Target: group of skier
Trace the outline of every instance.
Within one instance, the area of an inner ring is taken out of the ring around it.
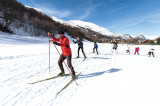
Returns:
[[[154,58],[154,53],[155,49],[151,48],[148,53],[147,56],[148,54],[150,58],[151,54]],[[138,54],[139,56],[139,52],[140,48],[138,47],[137,47],[135,49],[134,55]],[[127,53],[131,54],[130,53],[130,46],[127,46],[126,54]]]
[[[65,73],[63,66],[62,62],[63,63],[65,59],[67,60],[67,64],[71,71],[72,79],[73,81],[76,78],[74,68],[72,65],[72,61],[71,63],[72,57],[72,51],[71,51],[69,39],[65,36],[63,31],[59,31],[58,34],[59,38],[55,38],[49,31],[48,33],[48,37],[49,35],[52,39],[51,42],[56,45],[60,46],[62,51],[62,55],[61,53],[58,61],[58,64],[61,71],[58,75],[58,76],[62,76],[66,74]],[[73,40],[74,43],[78,43],[78,50],[77,52],[78,56],[75,58],[79,58],[79,54],[81,48],[82,53],[84,56],[84,58],[87,58],[85,54],[83,46],[83,42],[81,38],[80,40],[80,36],[79,38],[78,36],[76,41]],[[117,51],[118,45],[117,41],[113,41],[115,42],[111,42],[113,43],[112,51],[113,53],[113,50]],[[93,52],[94,54],[96,49],[96,53],[99,54],[98,51],[98,45],[95,41],[94,43]],[[149,57],[152,55],[154,58],[154,50],[152,47],[148,53]],[[135,49],[135,53],[133,54],[136,54],[136,52],[139,56],[139,49],[140,51],[139,47],[136,47]],[[127,46],[126,54],[127,53],[131,54],[130,53],[130,46]]]

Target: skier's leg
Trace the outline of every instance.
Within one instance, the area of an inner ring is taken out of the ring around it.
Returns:
[[[137,50],[136,52],[136,49],[134,54],[136,54]]]
[[[147,53],[149,54],[149,58],[151,54],[151,53],[152,52]]]
[[[66,56],[67,62],[68,67],[70,68],[72,75],[72,79],[76,78],[75,77],[75,72],[71,62],[72,55],[68,55],[70,56]]]
[[[152,55],[154,58],[154,53],[152,51]]]
[[[137,53],[138,55],[138,51],[136,49],[135,54]]]
[[[96,51],[98,55],[98,51],[96,47]]]
[[[61,54],[58,61],[58,64],[62,74],[64,74],[64,71],[63,64],[62,64],[65,59],[64,55],[62,54]]]
[[[95,53],[95,46],[93,49],[93,53]]]
[[[81,48],[83,54],[86,59],[86,56],[84,52],[83,48]]]
[[[79,55],[80,47],[78,47],[78,54],[77,58],[79,58]]]

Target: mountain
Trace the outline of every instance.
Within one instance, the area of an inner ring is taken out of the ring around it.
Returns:
[[[55,17],[52,17],[53,20],[61,23],[67,25],[74,27],[86,29],[89,29],[105,36],[109,36],[115,38],[124,39],[124,40],[132,38],[131,35],[127,34],[118,34],[111,31],[106,28],[102,27],[90,22],[86,22],[78,20],[74,20],[66,21],[59,19]],[[93,36],[95,36],[94,34]]]
[[[71,36],[73,38],[78,37],[78,36],[84,39],[86,39],[90,41],[103,42],[108,42],[110,43],[113,39],[116,40],[125,41],[132,38],[129,34],[118,34],[113,32],[106,28],[102,27],[90,22],[86,22],[78,20],[73,20],[67,21],[59,19],[53,16],[51,17],[47,15],[40,10],[39,9],[26,6],[20,3],[15,0],[1,0],[0,3],[0,29],[1,31],[5,31],[10,33],[14,33],[19,35],[34,36],[47,36],[47,32],[49,31],[50,32],[54,35],[57,31],[61,30],[65,31],[67,35]],[[145,36],[140,35],[137,37],[144,40],[146,39]]]
[[[112,32],[106,28],[102,27],[90,22],[86,22],[78,20],[74,20],[66,21],[59,19],[55,17],[52,17],[53,20],[59,22],[63,24],[69,25],[73,27],[82,27],[86,29],[89,29],[98,33],[103,34],[101,35],[115,36],[115,33]]]
[[[117,34],[115,35],[119,37],[118,38],[125,40],[131,39],[132,38],[130,34]]]
[[[143,40],[147,40],[147,38],[143,35],[142,34],[135,37],[138,38],[139,38]]]
[[[47,36],[47,32],[49,31],[50,32],[54,35],[57,31],[61,30],[65,31],[68,35],[74,38],[78,36],[84,39],[86,39],[90,41],[105,42],[109,42],[114,38],[114,33],[102,27],[96,25],[92,23],[79,21],[64,21],[54,17],[50,17],[42,12],[42,11],[38,9],[39,10],[29,7],[25,6],[15,0],[1,0],[0,3],[0,11],[1,9],[0,16],[0,30],[2,31],[6,31],[12,33],[19,34],[17,35],[36,36]]]
[[[68,21],[69,24],[76,27],[80,27],[79,26],[84,28],[92,30],[103,35],[111,36],[115,36],[115,34],[106,28],[98,26],[98,25],[88,22],[81,21],[79,20],[72,20]]]

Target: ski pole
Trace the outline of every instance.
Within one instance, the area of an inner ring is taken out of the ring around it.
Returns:
[[[49,45],[49,75],[50,73],[50,37],[48,35]]]
[[[73,76],[71,73],[71,72],[65,62],[64,60],[64,63],[68,70],[71,75]],[[53,43],[55,48],[56,48],[57,51],[60,56],[60,53],[54,43]],[[78,85],[76,81],[77,80],[74,80],[76,84],[77,85]]]

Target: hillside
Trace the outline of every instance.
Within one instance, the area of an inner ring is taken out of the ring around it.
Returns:
[[[15,0],[1,0],[0,3],[0,30],[2,31],[6,31],[12,33],[14,33],[20,35],[41,36],[47,36],[47,32],[49,31],[53,33],[54,34],[59,30],[63,30],[70,35],[70,36],[75,37],[79,36],[85,39],[91,40],[92,41],[96,39],[97,37],[92,36],[93,32],[95,31],[91,31],[92,33],[88,32],[90,30],[84,30],[81,28],[74,27],[62,24],[53,20],[53,19],[48,16],[40,11],[38,11],[32,8],[28,7],[25,6]],[[103,37],[103,35],[97,34],[102,37],[97,39],[99,42]],[[18,15],[15,15],[16,14]]]
[[[121,43],[138,43],[143,41],[147,39],[147,38],[142,35],[138,37],[132,37],[131,35],[127,34],[118,34],[111,31],[106,28],[97,25],[93,23],[80,21],[81,20],[73,20],[67,21],[59,19],[55,17],[50,17],[47,15],[43,13],[43,11],[32,8],[24,5],[20,3],[15,0],[1,0],[0,3],[0,30],[6,32],[12,33],[20,35],[31,36],[47,36],[48,31],[52,32],[52,34],[56,34],[57,31],[62,30],[66,32],[66,34],[74,38],[78,36],[84,39],[91,41],[101,42],[106,43],[106,42],[110,43],[114,40],[118,40]]]
[[[104,42],[109,42],[113,39],[117,39],[116,38],[115,34],[107,29],[96,25],[92,23],[90,23],[79,21],[69,21],[68,24],[55,20],[52,18],[48,16],[41,11],[30,7],[25,6],[15,0],[1,0],[0,3],[0,30],[8,32],[13,33],[20,35],[33,36],[47,36],[47,32],[49,31],[53,33],[54,34],[59,30],[63,30],[67,33],[72,37],[75,37],[80,36],[80,37],[91,41]],[[90,25],[86,27],[87,24],[89,24]]]

